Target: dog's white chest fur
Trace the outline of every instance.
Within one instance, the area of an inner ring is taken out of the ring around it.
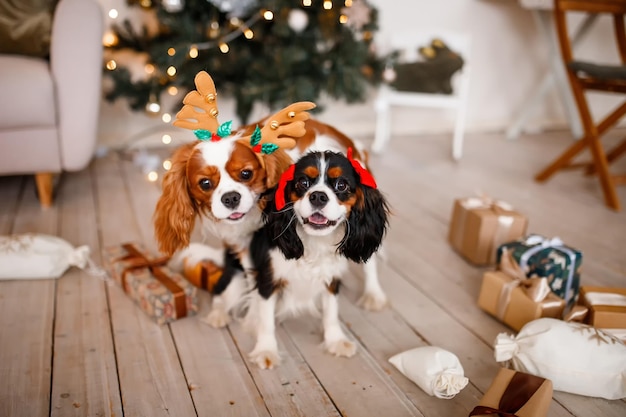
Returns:
[[[319,313],[319,298],[326,291],[333,278],[340,278],[347,269],[347,259],[336,252],[337,245],[343,235],[343,231],[326,236],[310,236],[299,231],[299,235],[302,240],[305,249],[302,258],[287,260],[279,250],[275,249],[270,252],[275,279],[283,280],[285,285],[281,287],[277,301],[276,312],[279,318],[289,315],[296,315],[303,312],[315,314]]]

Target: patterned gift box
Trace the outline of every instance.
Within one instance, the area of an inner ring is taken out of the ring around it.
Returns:
[[[477,406],[470,412],[469,417],[480,416],[506,416],[529,417],[543,417],[547,416],[553,393],[553,386],[550,380],[533,375],[505,368],[500,368],[492,383]]]
[[[502,244],[520,238],[526,233],[527,221],[525,216],[517,212],[507,203],[486,198],[465,198],[455,200],[451,219],[448,239],[453,248],[469,261],[477,265],[489,265],[495,263],[496,249]]]
[[[197,288],[180,275],[171,271],[165,266],[168,261],[168,257],[156,257],[147,252],[141,244],[135,243],[127,243],[105,248],[104,258],[106,267],[113,278],[139,307],[159,324],[164,324],[184,317],[194,315],[198,310],[197,295]]]
[[[548,239],[539,235],[529,235],[527,237],[503,244],[497,250],[497,263],[500,264],[505,249],[510,252],[514,260],[529,279],[533,277],[547,278],[551,291],[566,301],[566,310],[572,307],[575,303],[579,292],[580,282],[580,269],[582,261],[582,252],[565,245],[559,238]]]
[[[195,286],[206,290],[212,293],[215,286],[218,282],[222,275],[223,269],[209,260],[203,260],[199,262],[190,262],[186,257],[183,261],[183,274],[185,278]]]

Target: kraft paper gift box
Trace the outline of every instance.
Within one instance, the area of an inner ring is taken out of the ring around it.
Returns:
[[[126,243],[124,244],[105,248],[105,263],[109,272],[112,277],[141,309],[159,324],[164,324],[184,317],[193,315],[198,311],[197,294],[197,288],[180,275],[169,270],[165,265],[169,259],[165,257],[156,257],[147,252],[140,243]]]
[[[585,314],[584,322],[597,328],[606,329],[626,329],[626,288],[597,287],[591,286],[581,286],[578,304],[584,307]]]
[[[183,264],[183,274],[185,278],[195,286],[211,292],[221,277],[223,272],[222,268],[218,266],[210,260],[204,260],[197,262],[191,262],[187,259],[184,259]]]
[[[546,417],[552,400],[553,386],[550,380],[533,375],[504,368],[500,368],[492,383],[477,406],[470,412],[469,417],[480,416],[494,416],[501,415],[523,417]]]
[[[566,301],[566,311],[574,306],[579,293],[580,281],[580,269],[582,261],[582,253],[577,250],[566,245],[558,238],[549,239],[539,235],[532,234],[526,237],[501,245],[497,252],[497,265],[501,262],[503,251],[509,250],[514,260],[528,277],[547,277],[551,291]]]
[[[484,273],[478,301],[479,307],[518,332],[527,322],[543,317],[560,318],[565,307],[565,301],[551,292],[545,278],[521,279],[517,277],[513,277],[502,271],[488,271]]]
[[[527,223],[527,217],[517,212],[507,203],[486,198],[466,198],[455,200],[451,220],[448,239],[453,248],[474,265],[492,265],[495,261],[497,248],[502,244],[522,237],[526,233]]]

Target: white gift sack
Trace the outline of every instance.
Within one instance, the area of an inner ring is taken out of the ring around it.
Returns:
[[[457,357],[452,353],[443,349],[433,346],[425,346],[408,350],[393,356],[389,360],[400,372],[416,384],[429,395],[444,399],[451,399],[465,387],[469,381],[464,375],[464,370]]]
[[[90,248],[84,245],[76,248],[63,239],[55,236],[41,234],[16,234],[18,235],[0,236],[0,279],[35,279],[60,278],[70,266],[75,266],[82,269],[87,269],[90,274],[102,276],[104,272],[100,269],[94,266],[90,259]]]
[[[516,337],[503,333],[497,336],[495,344],[495,357],[498,362],[510,361],[515,370],[532,374],[551,380],[555,390],[581,395],[611,399],[626,398],[626,345],[614,336],[594,327],[579,323],[562,321],[550,318],[542,318],[527,323],[520,331]]]

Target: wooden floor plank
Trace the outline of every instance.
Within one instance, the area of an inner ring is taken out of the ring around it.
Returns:
[[[49,414],[50,400],[50,386],[52,367],[52,339],[56,281],[52,279],[40,280],[13,280],[0,282],[0,364],[0,415],[12,416],[16,415],[41,416]],[[28,181],[22,194],[10,233],[16,234],[29,233],[39,233],[56,235],[58,226],[58,211],[56,207],[42,209],[37,200],[33,181]]]
[[[16,212],[18,207],[19,197],[23,187],[24,176],[10,176],[8,177],[0,177],[0,234],[6,235],[11,233]]]
[[[192,416],[196,414],[191,396],[188,389],[171,333],[168,326],[159,326],[134,304],[118,285],[108,287],[113,333],[122,400],[125,416],[149,416],[170,415],[170,410],[181,416]],[[136,218],[133,212],[129,195],[130,191],[121,174],[122,168],[115,154],[94,162],[94,170],[96,177],[97,199],[97,209],[101,230],[101,247],[117,245],[130,241],[142,241]]]
[[[110,320],[105,287],[107,283],[101,278],[90,275],[85,271],[73,267],[58,281],[54,337],[54,366],[53,370],[51,416],[63,416],[75,414],[105,416],[123,416],[115,359]],[[96,264],[101,265],[98,229],[91,169],[66,175],[58,190],[57,203],[60,207],[61,226],[59,235],[75,247],[87,245],[91,252],[91,258]]]

